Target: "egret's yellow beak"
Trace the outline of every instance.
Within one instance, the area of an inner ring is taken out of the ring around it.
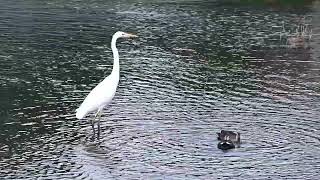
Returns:
[[[129,38],[134,38],[139,37],[137,35],[129,33],[126,33],[126,36],[124,37]]]

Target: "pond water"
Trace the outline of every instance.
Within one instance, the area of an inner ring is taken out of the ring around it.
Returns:
[[[14,0],[0,2],[0,179],[216,179],[320,179],[320,123],[320,68],[319,7],[317,3],[299,8],[266,6],[205,1],[131,1],[73,0],[69,1],[59,0],[29,1]],[[89,120],[92,115],[80,120],[75,119],[75,110],[94,86],[111,72],[113,60],[110,45],[111,35],[118,30],[137,33],[140,38],[133,40],[119,40],[117,45],[120,52],[120,83],[114,100],[104,112],[102,118],[102,133],[100,139],[94,139]],[[242,147],[225,152],[218,149],[216,133],[222,129],[236,131],[242,134]],[[302,47],[289,40],[300,26],[313,35],[304,41]]]

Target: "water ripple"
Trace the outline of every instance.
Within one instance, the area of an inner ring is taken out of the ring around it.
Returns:
[[[282,12],[272,9],[241,6],[237,7],[220,2],[153,2],[96,1],[67,1],[20,2],[14,1],[0,3],[0,36],[2,40],[0,73],[0,178],[12,179],[210,179],[214,177],[224,179],[318,179],[319,149],[319,87],[318,36],[304,48],[294,48],[284,45],[278,34],[284,22],[287,29],[294,29],[296,20],[301,15],[287,11]],[[100,139],[94,139],[89,120],[93,115],[87,117],[83,120],[75,120],[75,110],[91,89],[110,73],[112,64],[111,51],[109,45],[112,33],[118,29],[137,33],[140,38],[134,41],[119,41],[121,77],[117,93],[111,105],[104,111],[101,123],[102,133]],[[222,129],[228,129],[241,132],[243,142],[239,148],[226,152],[217,149],[216,133]],[[306,17],[317,14],[316,10],[312,12],[303,12]]]

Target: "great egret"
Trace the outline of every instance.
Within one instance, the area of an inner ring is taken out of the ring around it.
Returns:
[[[87,96],[83,102],[77,110],[76,108],[76,116],[79,120],[83,118],[90,112],[96,111],[95,117],[91,120],[91,124],[93,129],[94,134],[95,134],[94,123],[96,118],[98,117],[98,137],[100,134],[100,119],[103,108],[110,103],[114,96],[115,95],[119,80],[119,69],[120,71],[119,62],[119,55],[118,51],[116,47],[116,42],[118,38],[133,38],[138,36],[131,34],[119,31],[113,35],[111,43],[111,47],[113,54],[114,60],[113,64],[113,68],[111,74],[108,76],[93,89]]]

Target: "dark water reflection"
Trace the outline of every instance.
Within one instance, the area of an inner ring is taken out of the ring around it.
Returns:
[[[89,1],[14,1],[0,3],[0,85],[0,179],[64,179],[69,178],[90,179],[209,179],[216,178],[229,179],[285,179],[318,179],[320,167],[319,124],[319,50],[318,5],[301,9],[280,11],[263,6],[235,6],[221,3],[203,2],[147,2]],[[111,34],[119,30],[139,33],[139,40],[119,43],[121,62],[121,80],[117,94],[111,106],[104,112],[102,126],[102,139],[91,142],[92,131],[87,120],[76,121],[74,112],[85,96],[103,77],[110,73],[112,62],[110,46]],[[302,17],[310,18],[314,35],[305,48],[292,48],[279,36],[284,22],[286,30],[294,31],[297,20]],[[243,134],[243,145],[239,148],[226,153],[217,149],[216,132],[221,129],[237,130]]]

